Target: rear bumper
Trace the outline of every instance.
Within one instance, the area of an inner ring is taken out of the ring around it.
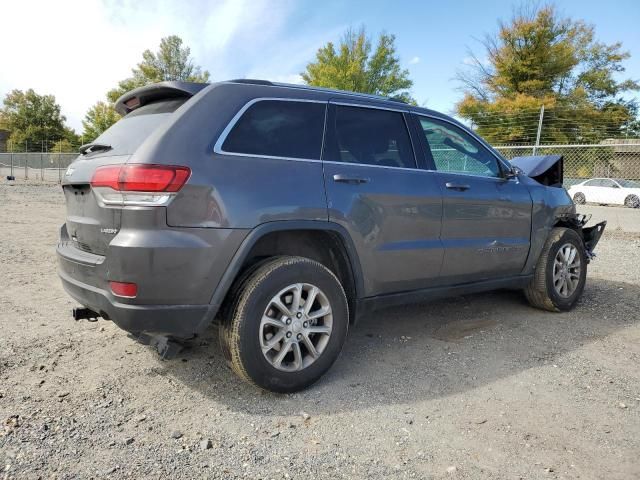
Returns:
[[[122,329],[134,334],[146,333],[150,335],[168,336],[179,339],[188,339],[201,331],[203,325],[207,326],[216,313],[216,307],[212,305],[133,305],[117,302],[109,292],[74,279],[67,272],[62,264],[70,261],[58,255],[61,266],[58,272],[65,290],[68,294],[82,305],[97,312],[104,318],[111,320]]]
[[[64,288],[79,304],[100,314],[103,318],[110,319],[121,328],[132,333],[186,339],[203,332],[214,318],[219,306],[211,302],[212,295],[219,282],[224,270],[244,233],[228,229],[164,229],[144,230],[124,229],[111,241],[106,256],[98,255],[80,250],[69,237],[63,224],[60,233],[60,241],[57,247],[58,273]],[[134,298],[125,298],[112,295],[108,280],[132,282],[138,284],[138,295]]]

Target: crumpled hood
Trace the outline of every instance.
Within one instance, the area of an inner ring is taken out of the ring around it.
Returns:
[[[528,176],[543,184],[548,186],[561,187],[563,180],[563,155],[543,155],[541,156],[529,156],[515,157],[509,161],[511,164],[517,167],[521,170]]]

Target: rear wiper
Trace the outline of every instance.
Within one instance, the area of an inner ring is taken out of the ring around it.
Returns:
[[[80,153],[84,155],[98,151],[104,151],[111,150],[113,147],[110,145],[98,143],[90,143],[82,145],[79,149]]]

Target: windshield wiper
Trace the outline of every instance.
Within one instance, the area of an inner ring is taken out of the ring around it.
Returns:
[[[98,151],[107,151],[112,149],[113,147],[110,145],[98,143],[90,143],[82,145],[79,149],[80,153],[84,155]]]

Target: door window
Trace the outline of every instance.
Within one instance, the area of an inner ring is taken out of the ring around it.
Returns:
[[[335,105],[334,129],[332,137],[328,144],[328,153],[325,159],[349,163],[391,167],[415,168],[415,161],[410,139],[403,114],[399,112],[370,108]]]
[[[313,102],[273,100],[262,100],[250,106],[232,128],[221,147],[223,151],[243,154],[278,157],[308,159],[320,159],[326,104]]]
[[[460,173],[478,176],[491,177],[499,177],[501,173],[497,159],[483,146],[470,135],[459,128],[445,122],[430,118],[419,117],[420,125],[427,141],[427,145],[433,159],[437,171]]]

